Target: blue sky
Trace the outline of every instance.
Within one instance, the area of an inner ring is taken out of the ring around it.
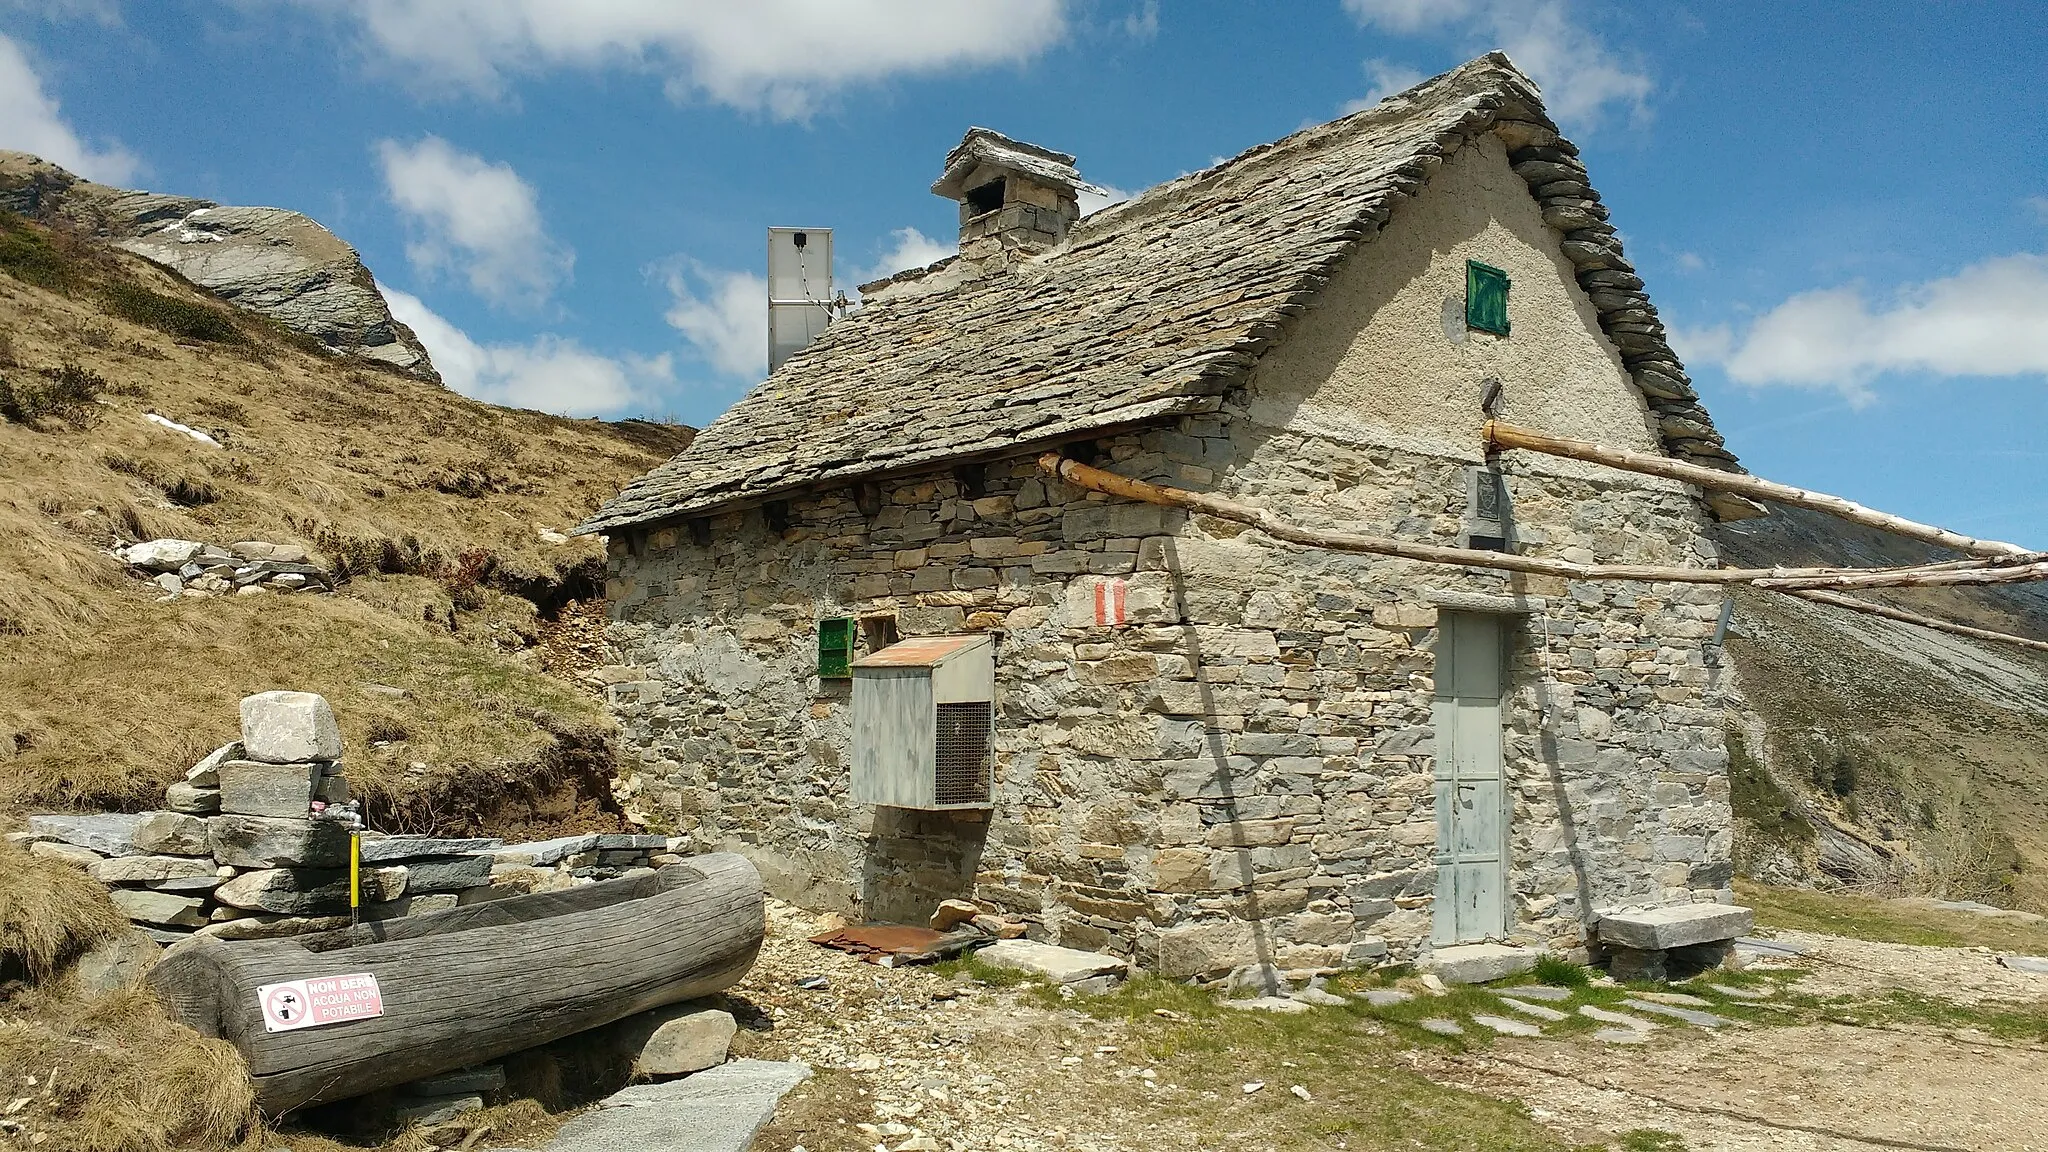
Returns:
[[[2048,546],[2048,282],[2048,4],[1606,3],[1599,0],[1318,0],[1238,4],[1134,0],[846,0],[684,4],[652,0],[247,0],[231,3],[0,0],[0,146],[27,149],[110,183],[307,211],[357,246],[454,385],[487,399],[582,414],[646,414],[707,423],[762,374],[764,229],[773,224],[834,227],[841,285],[945,254],[955,230],[953,206],[926,191],[946,150],[975,122],[1072,152],[1094,182],[1130,193],[1340,112],[1497,46],[1531,73],[1576,142],[1729,443],[1757,473],[1976,533]]]

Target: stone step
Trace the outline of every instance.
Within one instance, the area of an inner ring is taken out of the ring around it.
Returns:
[[[1768,999],[1774,995],[1774,990],[1768,988],[1760,989],[1743,987],[1719,983],[1711,983],[1706,986],[1718,993],[1735,999],[1747,1001],[1759,1001]]]
[[[631,1086],[599,1102],[596,1107],[572,1118],[546,1147],[546,1152],[618,1152],[625,1149],[701,1152],[744,1152],[773,1117],[780,1099],[811,1074],[808,1065],[743,1059],[669,1082]]]
[[[1708,1028],[1720,1028],[1729,1022],[1706,1012],[1631,997],[1622,1001],[1625,1006],[1635,1010],[1679,1020],[1692,1025]]]
[[[1504,1006],[1528,1016],[1548,1022],[1555,1022],[1567,1019],[1569,1014],[1542,1005],[1523,1001],[1512,997],[1504,997],[1500,1000]]]
[[[1640,992],[1635,994],[1635,998],[1661,1004],[1692,1008],[1704,1009],[1713,1008],[1712,1002],[1696,996],[1680,993],[1652,992]]]
[[[1475,1014],[1472,1018],[1474,1023],[1498,1033],[1521,1037],[1538,1037],[1544,1034],[1539,1026],[1508,1018],[1481,1014]]]
[[[1591,1005],[1579,1007],[1578,1012],[1585,1017],[1604,1023],[1624,1026],[1646,1032],[1654,1030],[1660,1026],[1641,1018]]]
[[[1533,970],[1540,953],[1534,950],[1503,945],[1483,943],[1436,948],[1419,965],[1423,972],[1435,975],[1448,984],[1469,984],[1484,983]]]

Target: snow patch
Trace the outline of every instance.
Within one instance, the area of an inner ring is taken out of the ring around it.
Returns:
[[[168,429],[185,435],[195,440],[217,448],[222,446],[216,439],[204,432],[154,413],[149,413],[144,416],[146,420]]]

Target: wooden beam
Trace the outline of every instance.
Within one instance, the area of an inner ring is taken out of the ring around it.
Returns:
[[[1995,573],[2005,570],[1995,560],[1981,559],[1891,568],[1728,569],[1609,564],[1586,564],[1496,552],[1425,544],[1382,537],[1305,528],[1281,519],[1262,509],[1213,496],[1129,478],[1048,452],[1039,458],[1040,467],[1077,487],[1162,506],[1175,507],[1252,526],[1274,538],[1309,547],[1389,556],[1437,564],[1518,572],[1582,580],[1611,580],[1733,585],[1796,580],[1816,581],[1820,587],[1852,577],[1865,582],[1862,586],[1910,585],[1933,578],[1951,577],[1976,570]],[[2048,565],[2020,567],[2017,580],[2048,579]]]
[[[1787,594],[1815,602],[1890,619],[1956,635],[2015,645],[2041,651],[2048,651],[2048,641],[1965,625],[1864,600],[1834,592],[1806,589],[1782,589]]]
[[[1489,419],[1482,428],[1487,445],[1529,451],[1592,462],[1623,470],[1675,479],[1698,486],[1822,512],[1855,523],[1980,557],[2048,559],[2048,554],[2032,552],[2012,543],[1982,540],[1871,509],[1843,498],[1677,460],[1669,457],[1565,439]]]

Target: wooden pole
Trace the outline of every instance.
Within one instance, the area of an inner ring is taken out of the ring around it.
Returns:
[[[1262,509],[1213,496],[1129,478],[1047,452],[1038,459],[1041,468],[1081,488],[1162,506],[1176,507],[1252,526],[1275,538],[1310,547],[1389,556],[1438,564],[1519,572],[1581,580],[1614,580],[1711,584],[1757,584],[1767,581],[1808,580],[1824,587],[1851,576],[1865,582],[1862,586],[1907,586],[1932,578],[1946,578],[1975,570],[1996,573],[2005,570],[1989,559],[1892,568],[1727,569],[1589,564],[1411,542],[1382,537],[1309,529],[1287,522]],[[2038,572],[2028,566],[2015,580],[2048,579],[2048,564]]]
[[[2048,641],[1964,625],[1832,592],[1806,589],[1777,589],[1788,595],[1849,610],[1882,617],[1965,637],[2012,644],[2041,651],[2048,651]]]
[[[1651,454],[1550,436],[1534,430],[1490,420],[1482,428],[1487,445],[1536,452],[1602,464],[1614,468],[1678,480],[1699,486],[1818,511],[1856,523],[1975,556],[1994,558],[2026,557],[2048,560],[2048,554],[2036,553],[2011,543],[1982,540],[1881,512],[1839,497]]]

